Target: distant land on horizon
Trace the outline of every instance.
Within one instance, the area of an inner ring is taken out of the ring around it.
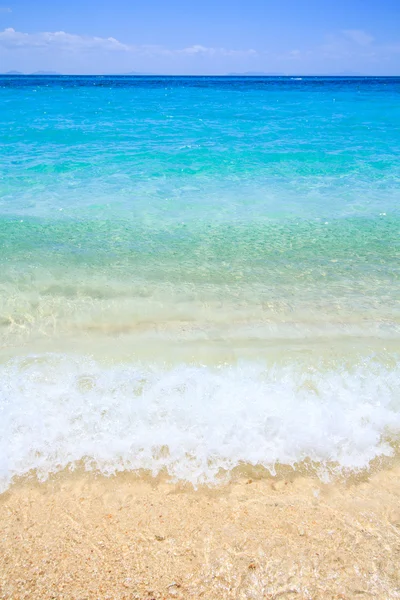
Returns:
[[[54,71],[42,71],[42,70],[27,74],[20,71],[15,70],[11,70],[4,73],[2,74],[7,75],[62,75],[61,73]]]

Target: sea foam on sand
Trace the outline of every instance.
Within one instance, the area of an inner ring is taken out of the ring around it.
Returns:
[[[370,360],[351,368],[317,369],[298,365],[269,367],[252,364],[233,366],[207,367],[183,365],[172,368],[137,365],[105,366],[87,357],[49,354],[16,359],[0,367],[0,473],[2,489],[6,489],[14,476],[21,476],[34,469],[41,479],[68,466],[84,461],[87,467],[108,474],[124,471],[147,470],[154,475],[165,471],[174,480],[183,480],[195,485],[216,482],[221,474],[244,464],[263,466],[273,474],[277,464],[294,466],[304,461],[318,465],[320,475],[336,469],[343,471],[365,469],[374,458],[394,454],[392,445],[400,429],[399,368],[385,366]]]

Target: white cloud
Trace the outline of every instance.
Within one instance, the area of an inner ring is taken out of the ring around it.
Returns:
[[[342,33],[349,40],[354,42],[359,45],[363,46],[367,46],[374,41],[374,37],[362,30],[356,29],[352,29],[348,30],[343,30]]]
[[[102,37],[69,33],[64,31],[27,33],[8,28],[0,32],[0,59],[2,71],[17,70],[28,72],[39,70],[52,70],[67,73],[121,73],[134,71],[138,72],[180,74],[222,74],[227,72],[262,71],[281,71],[293,73],[304,73],[339,72],[344,69],[360,72],[399,73],[398,60],[400,45],[396,39],[383,45],[367,32],[360,29],[340,30],[327,35],[321,45],[309,47],[293,46],[275,53],[267,49],[239,49],[197,44],[174,48],[153,44],[127,44],[113,37]]]
[[[92,36],[85,36],[67,33],[63,31],[53,32],[27,33],[19,32],[12,28],[8,28],[0,33],[0,47],[10,49],[29,48],[33,49],[37,48],[79,52],[88,51],[119,51],[148,56],[170,56],[177,55],[208,56],[237,57],[256,56],[257,52],[253,49],[241,50],[207,47],[200,45],[195,45],[181,49],[170,49],[156,45],[142,45],[138,46],[125,44],[112,37],[104,38]]]
[[[131,48],[112,37],[106,38],[91,36],[82,36],[74,34],[70,34],[63,31],[53,32],[44,32],[31,34],[16,31],[12,28],[8,28],[0,33],[0,46],[10,49],[27,48],[54,48],[65,51],[104,50],[114,50],[127,51]]]
[[[240,50],[221,48],[206,47],[201,45],[193,45],[193,46],[185,48],[179,52],[190,55],[204,55],[213,56],[217,55],[224,56],[244,56],[257,56],[257,51],[253,49]]]
[[[205,47],[201,45],[193,45],[193,46],[183,49],[182,52],[188,54],[205,54],[209,53],[213,54],[214,53],[214,49]]]
[[[0,14],[3,14],[12,13],[12,9],[9,7],[4,6],[0,6]]]

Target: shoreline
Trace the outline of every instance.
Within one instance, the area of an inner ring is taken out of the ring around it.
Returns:
[[[42,483],[25,477],[0,496],[0,598],[60,598],[161,599],[166,598],[243,599],[247,598],[348,599],[361,597],[393,599],[400,597],[400,573],[397,566],[400,556],[400,465],[356,478],[326,484],[311,476],[241,479],[220,487],[192,489],[189,485],[167,483],[160,478],[139,477],[127,472],[109,477],[78,471],[61,473]]]
[[[2,84],[0,213],[0,600],[262,600],[400,600],[400,280],[399,275],[400,77],[293,81],[171,79],[155,81],[71,76],[63,79],[10,78]],[[103,52],[113,38],[92,45]]]

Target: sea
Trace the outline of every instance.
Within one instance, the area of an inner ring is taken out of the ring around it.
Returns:
[[[0,76],[0,490],[27,474],[44,480],[52,473],[79,467],[107,475],[127,471],[198,485],[218,485],[246,472],[272,477],[282,469],[312,473],[326,481],[378,468],[399,456],[400,424],[400,77],[258,77]]]

